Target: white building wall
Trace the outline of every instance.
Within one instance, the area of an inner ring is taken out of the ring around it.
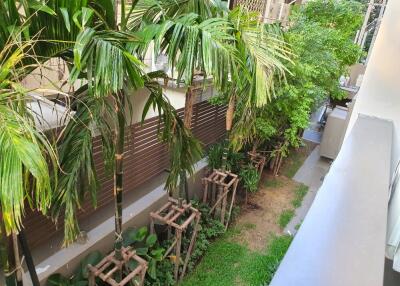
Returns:
[[[147,89],[141,89],[136,91],[132,92],[131,96],[132,110],[131,112],[127,110],[127,118],[131,119],[133,124],[141,121],[143,109],[149,97],[149,93]],[[175,109],[179,109],[185,106],[186,88],[163,88],[164,95]],[[152,108],[150,108],[145,118],[146,119],[153,117],[158,115],[158,112]]]
[[[400,61],[400,1],[393,0],[389,0],[386,11],[375,45],[372,50],[371,58],[368,64],[363,80],[363,82],[358,93],[352,116],[346,134],[347,137],[359,113],[391,120],[394,122],[395,130],[394,155],[392,167],[397,162],[400,152]]]
[[[394,122],[394,137],[393,142],[391,167],[393,173],[400,158],[400,51],[400,1],[396,0],[389,0],[379,33],[372,52],[354,108],[346,134],[347,138],[359,114],[364,114],[390,120]],[[400,183],[398,183],[391,198],[389,206],[387,233],[388,244],[387,249],[387,256],[391,258],[396,257],[397,271],[400,271],[400,252],[396,249],[400,243]]]

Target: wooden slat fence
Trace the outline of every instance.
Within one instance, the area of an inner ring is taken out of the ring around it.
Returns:
[[[124,164],[124,184],[125,192],[132,192],[139,186],[165,171],[164,170],[169,167],[169,155],[166,146],[160,142],[157,134],[158,122],[158,118],[154,117],[146,120],[143,124],[137,123],[132,125],[126,133],[126,144]],[[225,134],[225,117],[226,107],[222,106],[214,106],[205,101],[194,105],[192,123],[192,130],[194,134],[203,144],[206,147],[220,139]],[[98,192],[97,201],[97,209],[93,209],[89,201],[83,205],[84,211],[80,211],[78,215],[79,219],[84,219],[103,207],[111,203],[113,199],[113,180],[112,176],[106,174],[102,159],[101,140],[99,136],[94,139],[93,147],[96,169],[101,187]],[[24,220],[24,224],[30,246],[34,247],[46,242],[57,233],[64,230],[61,222],[58,231],[51,220],[36,212],[28,210]],[[179,116],[183,116],[183,109],[177,110]]]

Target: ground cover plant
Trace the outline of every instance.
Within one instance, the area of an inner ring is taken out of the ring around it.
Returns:
[[[295,215],[295,211],[293,209],[283,210],[279,217],[278,222],[279,225],[282,229],[285,228]]]

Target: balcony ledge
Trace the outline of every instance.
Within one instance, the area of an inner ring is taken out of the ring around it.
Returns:
[[[360,115],[357,120],[349,136],[345,141],[337,158],[332,165],[302,225],[270,285],[277,286],[351,286],[357,285],[370,286],[383,285],[388,196],[392,148],[393,124],[388,121],[377,118]]]

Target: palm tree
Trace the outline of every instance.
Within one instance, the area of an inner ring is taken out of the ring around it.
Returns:
[[[7,285],[16,283],[22,286],[22,275],[20,265],[17,233],[21,244],[34,285],[39,285],[31,256],[27,247],[22,224],[26,200],[32,206],[46,215],[51,204],[52,192],[50,180],[50,172],[55,174],[56,160],[54,151],[46,137],[36,126],[29,103],[31,99],[26,89],[21,86],[20,81],[30,68],[23,65],[23,61],[27,59],[34,60],[29,54],[33,47],[32,42],[20,42],[16,40],[20,37],[21,30],[13,29],[12,36],[8,41],[1,42],[0,65],[0,184],[1,242],[7,243],[6,236],[11,236],[11,242],[8,246],[13,247],[2,247],[3,252],[2,257],[8,257],[7,252],[13,249],[12,254],[14,261],[3,259],[4,274],[15,273],[7,277]]]
[[[208,1],[186,1],[157,0],[153,1],[139,1],[132,9],[132,13],[128,15],[128,28],[147,35],[148,43],[154,40],[154,55],[165,53],[168,57],[168,62],[174,74],[176,68],[176,80],[179,85],[183,83],[186,88],[186,99],[184,117],[185,128],[190,128],[193,110],[193,104],[195,97],[193,93],[194,77],[196,72],[200,72],[205,80],[209,76],[213,76],[213,84],[220,90],[226,90],[229,83],[228,75],[231,67],[235,65],[236,50],[232,43],[234,39],[232,32],[232,27],[226,19],[218,17],[219,7]],[[183,168],[180,172],[180,187],[179,198],[184,196],[189,199],[186,180],[187,174]]]
[[[128,25],[133,29],[145,30],[150,39],[155,39],[155,55],[161,50],[168,55],[170,66],[178,72],[177,79],[178,83],[183,79],[187,88],[192,84],[194,71],[199,70],[203,72],[205,76],[212,76],[216,88],[225,95],[228,106],[226,118],[227,133],[222,166],[226,169],[226,158],[230,144],[237,150],[247,140],[251,137],[254,130],[255,110],[269,101],[274,93],[274,80],[283,77],[286,71],[285,63],[290,60],[290,52],[283,38],[279,28],[262,24],[258,13],[249,11],[243,7],[238,7],[230,11],[220,1],[172,0],[143,0],[138,2],[129,17]],[[240,104],[240,116],[236,116],[236,124],[230,136],[234,118],[234,111],[237,104]],[[190,87],[188,93],[187,99],[191,98]],[[190,123],[190,118],[185,121]],[[185,113],[191,115],[190,111]]]
[[[126,125],[125,110],[130,103],[125,90],[131,89],[146,88],[151,92],[144,113],[151,107],[159,110],[160,119],[164,124],[161,135],[163,141],[174,146],[171,159],[172,167],[167,183],[167,188],[174,188],[177,183],[178,170],[194,171],[192,165],[199,157],[199,145],[192,137],[190,131],[184,128],[183,123],[162,93],[162,89],[152,77],[161,77],[160,73],[145,74],[142,69],[142,64],[136,56],[136,50],[140,49],[142,41],[138,36],[126,29],[125,11],[126,5],[125,1],[120,1],[121,21],[117,24],[116,17],[117,11],[112,0],[104,0],[95,2],[51,0],[41,5],[38,13],[31,13],[31,2],[21,1],[25,13],[20,13],[11,5],[3,7],[8,11],[2,17],[7,20],[29,17],[29,23],[26,27],[27,34],[39,33],[39,41],[34,52],[41,56],[43,61],[51,57],[62,57],[71,68],[71,84],[82,78],[85,83],[73,95],[71,100],[75,113],[66,127],[59,145],[61,171],[59,181],[53,199],[53,215],[56,219],[63,211],[65,223],[65,245],[74,241],[80,231],[75,215],[88,193],[95,204],[97,185],[96,171],[94,167],[92,148],[92,132],[94,128],[102,135],[104,153],[106,164],[114,171],[115,225],[115,248],[117,258],[121,258],[122,234],[122,213],[124,132]]]
[[[227,16],[234,27],[235,43],[237,50],[242,61],[246,63],[244,67],[240,65],[241,69],[231,71],[233,87],[227,96],[228,106],[226,120],[226,140],[222,162],[222,168],[226,168],[226,161],[230,146],[235,150],[239,150],[245,142],[249,142],[254,135],[255,131],[255,127],[256,113],[259,107],[266,105],[270,102],[275,94],[274,91],[275,81],[281,81],[285,79],[285,73],[289,72],[286,67],[287,63],[291,61],[291,52],[283,37],[283,35],[279,26],[264,24],[259,21],[260,17],[259,12],[250,12],[244,7],[239,6],[229,12]]]
[[[177,165],[186,171],[193,172],[192,164],[199,158],[199,144],[192,138],[189,130],[185,129],[182,122],[167,100],[163,96],[161,88],[152,77],[161,77],[160,73],[145,74],[141,68],[141,64],[135,55],[135,49],[140,48],[140,40],[131,32],[123,29],[123,24],[112,27],[110,22],[104,30],[98,31],[90,27],[83,28],[77,38],[74,48],[74,66],[71,72],[73,80],[77,79],[83,74],[88,82],[85,91],[88,95],[84,101],[85,105],[97,104],[107,105],[107,101],[111,99],[113,107],[111,113],[109,108],[100,108],[100,112],[93,113],[93,109],[89,108],[91,114],[90,118],[94,118],[96,127],[105,130],[104,141],[111,137],[109,135],[110,127],[104,122],[104,118],[116,118],[112,127],[114,144],[107,142],[106,146],[115,146],[114,154],[114,165],[115,231],[116,235],[115,244],[116,259],[122,259],[121,251],[122,245],[122,205],[123,183],[123,168],[125,128],[127,124],[125,116],[126,105],[130,104],[126,90],[131,89],[146,88],[151,92],[143,114],[145,115],[150,107],[157,108],[159,112],[160,118],[164,125],[162,132],[162,140],[174,147],[172,161],[173,167],[167,182],[167,188],[176,187],[178,174],[175,170]],[[73,189],[61,193],[67,195],[59,198],[67,205],[74,204],[79,196],[71,200],[68,196],[74,193]],[[71,128],[80,129],[82,115],[77,114],[77,120],[71,120]],[[76,145],[72,141],[65,144],[66,154],[70,154],[69,149]],[[74,218],[71,225],[72,234],[76,234],[78,230]],[[65,179],[75,181],[79,173]],[[73,163],[77,161],[69,155],[67,161]],[[59,183],[66,188],[69,186],[68,182],[64,185],[62,178]],[[81,107],[82,112],[87,114],[89,112],[87,108]],[[66,138],[72,138],[77,131],[73,131],[70,137],[65,134]],[[80,161],[86,162],[93,156],[89,156]],[[124,1],[121,1],[121,9],[125,8]],[[95,174],[92,167],[88,174]],[[60,152],[62,162],[64,152]],[[82,172],[82,168],[77,168],[78,172]],[[124,16],[120,22],[124,23]],[[93,175],[93,184],[96,179]],[[86,126],[91,123],[87,122]]]

